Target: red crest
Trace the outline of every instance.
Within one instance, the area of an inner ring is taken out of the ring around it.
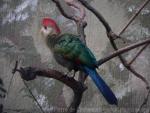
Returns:
[[[61,32],[60,29],[54,20],[50,18],[43,18],[42,23],[42,25],[48,27],[46,26],[50,26],[54,29],[55,29],[56,32],[59,33]]]

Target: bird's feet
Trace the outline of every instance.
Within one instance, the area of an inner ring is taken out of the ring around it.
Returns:
[[[76,74],[76,70],[75,72],[74,70],[72,78],[74,78]]]
[[[75,70],[73,73],[73,77],[71,72],[73,71],[68,71],[65,75],[66,78],[70,78],[74,79],[76,72]]]

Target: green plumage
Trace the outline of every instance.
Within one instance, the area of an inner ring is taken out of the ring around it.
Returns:
[[[106,99],[108,103],[112,104],[116,104],[117,106],[117,99],[113,92],[112,91],[102,78],[99,75],[96,71],[97,64],[96,59],[88,47],[86,46],[80,41],[78,36],[70,34],[64,34],[59,36],[54,35],[49,37],[47,43],[49,47],[52,50],[54,57],[59,64],[65,67],[70,71],[74,70],[74,72],[78,71],[78,70],[82,71],[87,75],[89,75],[99,90],[105,98]]]
[[[80,63],[81,65],[85,65],[91,68],[95,68],[96,66],[96,59],[95,57],[90,50],[90,49],[85,46],[80,40],[78,36],[70,34],[62,34],[64,35],[60,35],[57,39],[57,41],[55,41],[55,43],[53,47],[53,51],[55,54],[59,54],[63,56],[65,58],[75,63]],[[49,42],[51,42],[50,40]]]

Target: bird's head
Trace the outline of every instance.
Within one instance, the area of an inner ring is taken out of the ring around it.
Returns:
[[[58,26],[54,20],[50,18],[43,18],[42,21],[41,34],[45,37],[51,36],[54,35],[59,35],[61,32]]]

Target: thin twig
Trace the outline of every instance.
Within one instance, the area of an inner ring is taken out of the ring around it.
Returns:
[[[145,48],[146,50],[146,47],[150,44],[148,43],[144,45],[135,56],[128,64],[129,65],[131,65],[136,59],[144,50]]]
[[[144,106],[145,105],[146,105],[150,94],[150,90],[148,90],[147,96],[145,98],[143,102],[140,106],[137,112],[137,113],[141,113],[141,111]]]
[[[9,94],[11,87],[11,86],[13,82],[14,74],[12,74],[8,87],[7,92],[7,96]]]
[[[36,98],[33,94],[29,87],[28,88],[28,84],[23,80],[23,82],[25,86],[34,100],[40,109],[42,113],[46,113],[45,112],[40,104]]]
[[[14,69],[12,70],[12,74],[8,87],[7,94],[9,94],[11,86],[13,81],[14,75],[18,65],[18,61],[16,61]]]
[[[36,98],[33,94],[29,87],[28,88],[28,84],[23,80],[25,79],[22,79],[25,86],[34,100],[36,102],[42,113],[45,113],[42,107],[39,103]],[[19,69],[18,68],[18,61],[16,61],[14,69],[12,71],[13,77],[17,71],[18,72],[21,74],[21,70]],[[11,83],[10,82],[10,84],[11,84]]]
[[[145,2],[139,7],[139,11],[138,9],[135,13],[129,20],[121,30],[119,33],[120,36],[127,28],[135,19],[140,13],[145,6],[150,2],[150,0],[145,0]]]

